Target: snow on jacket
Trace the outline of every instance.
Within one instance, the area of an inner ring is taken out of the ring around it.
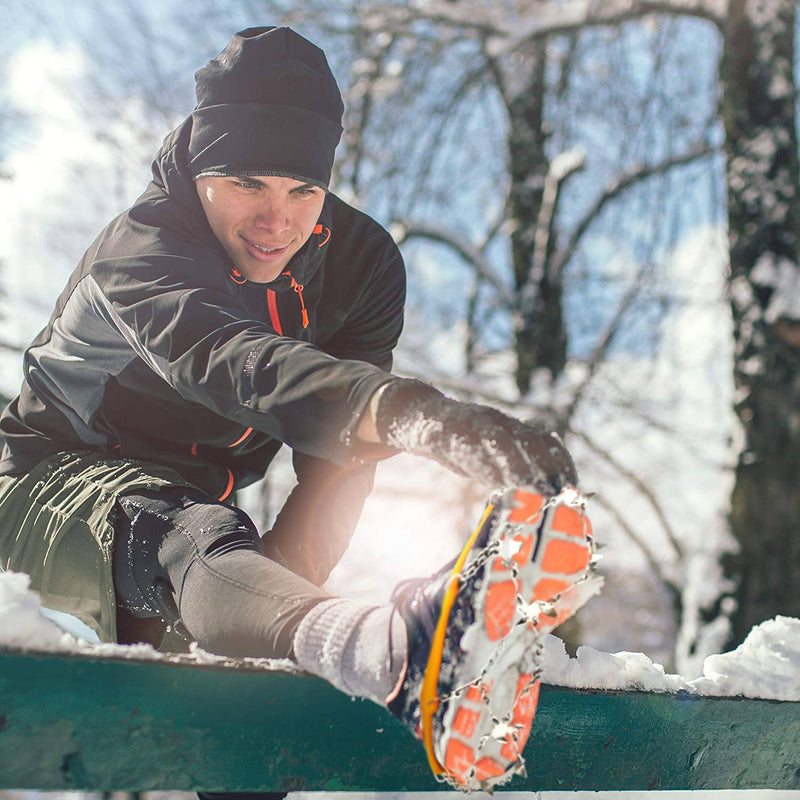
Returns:
[[[207,223],[186,163],[186,146],[191,128],[190,118],[166,138],[153,164],[153,178],[144,194],[100,233],[71,277],[48,324],[25,352],[23,388],[0,417],[0,430],[5,437],[0,474],[23,473],[54,452],[99,448],[114,456],[165,464],[218,499],[260,478],[283,442],[294,448],[297,473],[342,470],[358,459],[352,431],[373,392],[386,381],[402,325],[405,290],[405,270],[397,246],[382,227],[329,192],[313,235],[288,265],[288,272],[269,284],[253,284],[237,273]]]

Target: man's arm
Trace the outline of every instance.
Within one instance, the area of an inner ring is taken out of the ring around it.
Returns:
[[[373,393],[358,426],[358,435],[365,442],[373,442],[434,460],[456,473],[493,487],[529,486],[546,495],[556,495],[564,488],[577,485],[577,474],[571,457],[558,435],[540,424],[522,422],[490,406],[460,402],[447,397],[433,387],[418,381],[396,378]]]
[[[128,259],[132,266],[124,271],[115,264],[99,262],[85,281],[95,287],[86,293],[88,310],[73,314],[70,319],[85,320],[87,314],[101,316],[103,324],[117,329],[120,358],[133,351],[181,396],[239,424],[259,430],[290,445],[294,449],[341,463],[350,463],[354,458],[355,428],[372,393],[390,378],[384,370],[363,360],[338,358],[311,344],[278,336],[267,324],[254,321],[231,294],[212,285],[200,286],[196,274],[209,271],[192,257],[178,258],[156,255]]]
[[[364,503],[373,486],[375,464],[368,464],[347,467],[297,452],[293,454],[293,463],[298,482],[280,512],[271,530],[263,538],[264,554],[318,586],[323,584],[346,550],[362,512]]]
[[[362,415],[357,428],[357,438],[363,442],[373,444],[380,444],[381,440],[378,434],[376,422],[378,409],[381,397],[387,386],[386,384],[378,388],[373,394]]]

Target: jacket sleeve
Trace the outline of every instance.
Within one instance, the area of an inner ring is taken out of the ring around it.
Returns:
[[[220,415],[263,432],[301,452],[349,464],[355,456],[353,430],[373,392],[390,378],[381,368],[363,361],[329,355],[314,345],[279,336],[268,324],[252,320],[225,286],[223,269],[217,269],[220,283],[199,281],[198,275],[210,271],[201,258],[149,255],[127,260],[125,267],[99,260],[85,280],[91,282],[82,290],[95,315],[103,316],[127,346],[124,350],[141,358],[185,400],[202,405]]]

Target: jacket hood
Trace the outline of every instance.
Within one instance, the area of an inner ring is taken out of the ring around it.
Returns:
[[[188,161],[188,147],[192,131],[193,120],[191,115],[166,136],[152,163],[152,181],[147,190],[137,203],[164,203],[166,208],[160,209],[165,227],[169,227],[175,233],[195,239],[219,253],[229,271],[233,269],[227,254],[210,227],[196,190]],[[332,216],[330,195],[326,197],[314,234],[310,238],[292,259],[287,268],[296,282],[302,284],[310,282],[324,260],[325,246],[331,234],[331,222]],[[256,284],[279,291],[291,288],[291,278],[285,274],[268,284]]]

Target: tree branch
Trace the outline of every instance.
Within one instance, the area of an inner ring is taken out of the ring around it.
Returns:
[[[499,279],[494,273],[482,252],[465,240],[446,230],[433,226],[399,220],[396,224],[402,225],[402,232],[397,241],[398,245],[412,238],[421,238],[447,245],[454,250],[466,261],[473,266],[477,274],[494,288],[508,308],[514,308],[515,300],[510,290]]]
[[[623,322],[629,309],[641,290],[642,279],[647,271],[647,265],[642,265],[619,305],[603,336],[593,350],[588,360],[587,374],[574,392],[569,404],[563,413],[561,423],[562,429],[567,429],[580,403],[600,364],[604,362],[608,350]]]
[[[545,276],[548,266],[549,247],[555,213],[561,189],[564,183],[570,176],[584,167],[586,158],[584,150],[573,150],[559,155],[551,161],[545,180],[542,199],[534,236],[534,253],[531,271],[525,286],[537,285]]]
[[[620,463],[606,450],[585,433],[571,428],[570,432],[582,441],[596,454],[609,464],[625,478],[632,483],[645,498],[653,510],[663,529],[669,542],[679,560],[684,557],[683,549],[657,499],[652,491],[642,480],[638,475]]]
[[[488,4],[478,3],[453,3],[446,0],[426,0],[403,8],[372,7],[369,18],[372,25],[386,30],[387,25],[406,27],[415,21],[424,20],[435,24],[455,27],[494,39],[492,56],[499,57],[535,40],[571,33],[587,27],[619,25],[651,14],[691,16],[709,21],[722,31],[726,23],[729,0],[572,0],[558,5],[542,3],[530,11],[527,19],[521,19],[519,15],[509,15],[509,20],[503,19],[502,14]]]
[[[22,354],[25,350],[24,346],[12,343],[0,339],[0,350],[8,351],[13,353]]]
[[[652,176],[664,173],[677,166],[685,165],[714,153],[718,149],[705,142],[697,142],[684,153],[670,157],[656,164],[640,165],[624,173],[611,183],[577,224],[564,248],[554,259],[552,269],[557,273],[561,271],[571,259],[587,229],[610,201],[635,184]]]
[[[375,93],[376,83],[382,78],[385,61],[388,53],[394,41],[394,37],[389,37],[389,41],[379,47],[377,53],[372,54],[372,67],[364,78],[366,86],[358,95],[349,97],[351,107],[355,109],[358,121],[358,126],[348,126],[346,141],[348,148],[352,152],[352,156],[349,160],[352,172],[350,178],[353,190],[356,196],[360,195],[361,185],[361,171],[365,150],[365,138],[364,133],[369,124],[375,102]],[[356,79],[351,90],[352,95],[356,95],[355,88],[359,84]]]
[[[692,16],[707,20],[721,31],[726,23],[728,0],[571,0],[563,5],[543,9],[521,24],[517,19],[512,28],[502,29],[495,34],[499,40],[494,43],[497,50],[493,55],[504,55],[534,40],[571,33],[588,27],[620,25],[651,14]]]
[[[679,586],[666,575],[662,565],[652,552],[644,540],[630,525],[615,506],[600,495],[594,495],[591,501],[603,507],[614,519],[619,526],[625,533],[642,552],[648,564],[670,595],[675,608],[680,608],[681,590]]]

